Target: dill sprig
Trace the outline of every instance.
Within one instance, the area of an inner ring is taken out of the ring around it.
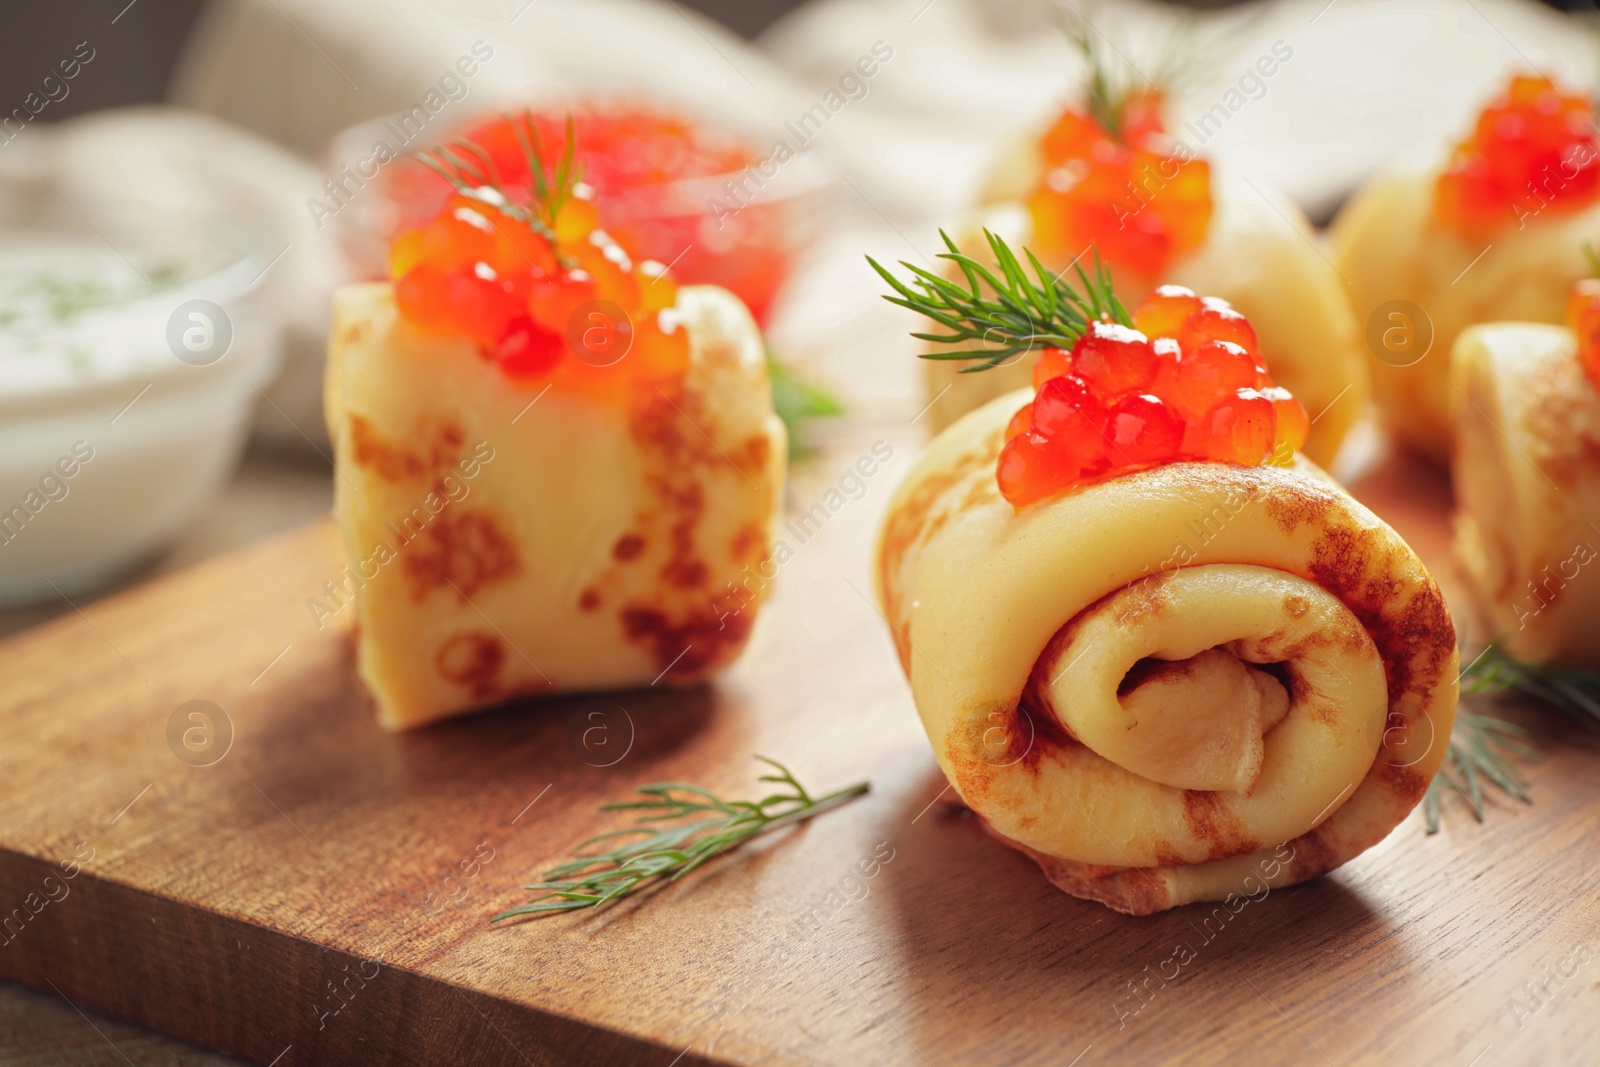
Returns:
[[[517,116],[506,113],[502,115],[512,126],[530,172],[530,203],[519,204],[506,194],[500,172],[492,156],[482,146],[461,137],[418,154],[418,161],[441,176],[461,195],[482,201],[523,222],[554,243],[554,222],[572,195],[574,186],[581,180],[581,165],[575,162],[575,126],[570,114],[567,119],[565,143],[560,159],[551,167],[546,162],[544,147],[530,109]]]
[[[1497,695],[1509,692],[1519,693],[1574,716],[1588,728],[1600,732],[1600,671],[1531,664],[1512,657],[1496,644],[1490,644],[1462,673],[1463,692],[1477,695]]]
[[[724,801],[700,786],[676,782],[650,783],[635,790],[641,799],[603,805],[601,811],[630,810],[642,812],[634,826],[594,836],[577,846],[575,859],[548,870],[543,881],[523,887],[539,894],[526,904],[495,916],[493,922],[520,916],[535,916],[607,905],[653,883],[676,881],[710,859],[720,856],[755,837],[810,818],[868,792],[868,781],[815,798],[776,760],[756,756],[781,773],[763,775],[757,780],[789,787],[759,800]],[[636,839],[601,852],[587,852],[592,846],[627,838]],[[663,821],[674,825],[657,829]]]
[[[946,328],[947,333],[912,332],[913,337],[941,344],[957,345],[972,340],[991,347],[924,352],[922,359],[983,361],[960,371],[970,373],[998,367],[1019,352],[1052,347],[1070,349],[1093,321],[1104,319],[1131,327],[1131,316],[1114,293],[1111,276],[1095,251],[1092,276],[1077,260],[1073,265],[1082,287],[1082,294],[1060,275],[1050,273],[1030,250],[1022,250],[1038,279],[1030,279],[1018,257],[999,235],[983,230],[999,274],[980,261],[963,253],[943,229],[939,233],[948,250],[938,257],[954,264],[965,278],[965,286],[904,260],[899,264],[913,275],[908,285],[869,256],[868,263],[899,295],[884,295],[887,301],[919,313]]]
[[[1057,11],[1058,24],[1069,41],[1083,57],[1085,68],[1083,88],[1084,105],[1091,117],[1114,138],[1122,140],[1128,100],[1141,93],[1165,94],[1176,91],[1196,80],[1205,71],[1195,39],[1196,20],[1192,15],[1176,22],[1154,55],[1155,62],[1148,76],[1078,8]],[[1107,45],[1116,55],[1107,53]]]
[[[1483,784],[1486,780],[1516,799],[1531,803],[1525,781],[1508,759],[1514,755],[1533,760],[1540,758],[1525,742],[1526,731],[1514,724],[1491,716],[1461,711],[1456,717],[1445,761],[1427,789],[1424,800],[1426,834],[1436,834],[1440,827],[1440,802],[1444,789],[1450,789],[1466,798],[1477,821],[1483,822]]]
[[[1099,44],[1100,32],[1081,16],[1062,16],[1061,25],[1064,33],[1082,55],[1086,66],[1084,90],[1085,104],[1091,118],[1114,138],[1121,139],[1123,117],[1128,99],[1136,89],[1128,74],[1132,64],[1123,63],[1114,67]],[[1150,88],[1160,90],[1153,84]]]
[[[1493,716],[1464,712],[1458,714],[1444,765],[1429,787],[1424,802],[1428,834],[1439,829],[1439,802],[1445,787],[1466,797],[1477,820],[1482,822],[1483,786],[1486,781],[1514,798],[1531,803],[1525,780],[1508,759],[1513,755],[1536,761],[1539,757],[1526,742],[1526,730]],[[1491,697],[1514,692],[1569,714],[1590,729],[1600,733],[1600,671],[1530,664],[1512,657],[1497,644],[1490,644],[1460,672],[1462,694]]]

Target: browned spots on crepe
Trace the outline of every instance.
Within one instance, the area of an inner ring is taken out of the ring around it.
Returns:
[[[1290,535],[1306,524],[1316,531],[1311,547],[1310,576],[1344,603],[1372,639],[1384,665],[1391,713],[1399,711],[1410,697],[1425,704],[1435,686],[1452,682],[1445,668],[1456,649],[1455,631],[1441,592],[1397,536],[1366,523],[1343,506],[1332,488],[1298,477],[1282,492],[1270,495],[1265,502],[1268,514]]]
[[[660,487],[659,496],[672,518],[669,534],[670,556],[659,573],[668,584],[680,588],[694,588],[704,584],[708,574],[708,567],[695,553],[695,529],[703,515],[705,504],[703,489],[698,481],[689,481],[678,485]]]
[[[1332,631],[1332,636],[1342,650],[1348,654],[1354,655],[1361,653],[1366,646],[1368,635],[1360,628],[1345,626]]]
[[[616,617],[625,639],[644,650],[667,680],[686,683],[730,661],[748,637],[754,613],[729,581],[729,591],[718,594],[709,589],[713,568],[702,553],[731,544],[734,563],[751,563],[767,557],[767,530],[761,523],[747,523],[731,534],[706,526],[708,478],[717,475],[738,494],[747,489],[757,495],[746,514],[767,508],[771,490],[759,481],[770,462],[770,440],[761,432],[731,443],[700,394],[680,387],[651,388],[636,393],[630,405],[628,427],[647,464],[643,480],[648,499],[634,517],[631,529],[612,546],[612,559],[621,565],[639,559],[649,547],[652,561],[661,558],[654,589],[619,606]],[[758,601],[768,582],[764,581],[754,591]]]
[[[1173,867],[1186,865],[1187,861],[1181,853],[1172,845],[1168,842],[1163,841],[1157,843],[1152,850],[1157,867]]]
[[[1388,583],[1375,582],[1366,587],[1380,598],[1363,602],[1360,607],[1347,601],[1376,644],[1384,662],[1392,709],[1407,692],[1415,692],[1419,699],[1425,699],[1433,687],[1445,681],[1445,667],[1456,651],[1455,632],[1442,595],[1430,577],[1407,599],[1381,600],[1382,592]]]
[[[451,682],[469,689],[474,697],[480,699],[491,695],[497,690],[499,675],[506,657],[505,650],[497,635],[482,631],[468,631],[451,637],[441,645],[435,657],[435,665],[441,676]]]
[[[770,456],[771,446],[769,438],[764,434],[758,434],[745,439],[730,458],[741,473],[753,478],[765,471]]]
[[[1256,852],[1260,846],[1256,840],[1244,833],[1237,815],[1228,809],[1216,792],[1197,790],[1184,790],[1182,794],[1183,814],[1186,826],[1193,837],[1207,847],[1207,859],[1216,860]]]
[[[681,412],[680,404],[693,404],[693,399],[679,390],[674,390],[678,395],[673,397],[657,389],[643,390],[637,395],[629,413],[629,431],[631,436],[645,448],[647,454],[658,454],[676,461],[682,461],[691,447],[685,440],[681,424],[688,415]]]
[[[730,553],[735,562],[745,563],[758,562],[767,556],[767,530],[761,523],[752,522],[744,525],[735,535],[730,546]]]
[[[968,805],[976,811],[990,790],[997,772],[997,764],[1005,763],[1010,757],[1010,748],[1016,735],[1013,709],[999,709],[996,718],[985,719],[975,715],[963,716],[953,723],[945,739],[942,751],[950,765],[952,783]],[[995,742],[993,750],[1000,758],[990,759],[990,742]],[[1019,744],[1018,756],[1022,750]]]
[[[1292,481],[1280,484],[1281,492],[1267,494],[1263,502],[1266,514],[1288,535],[1303,525],[1321,525],[1326,515],[1338,507],[1339,499],[1333,489],[1310,478],[1294,477]]]
[[[1293,858],[1289,863],[1290,876],[1285,881],[1289,884],[1298,883],[1320,875],[1338,866],[1345,858],[1340,850],[1322,837],[1318,826],[1288,843],[1293,852]]]
[[[593,587],[582,589],[578,601],[579,609],[586,612],[592,612],[599,607],[601,599],[599,594]]]
[[[1312,548],[1310,568],[1317,581],[1333,591],[1358,616],[1379,614],[1401,591],[1403,583],[1395,564],[1405,566],[1407,556],[1378,529],[1359,524],[1339,512],[1325,515]]]
[[[414,599],[421,600],[436,589],[451,589],[463,598],[469,598],[480,588],[520,573],[521,565],[517,546],[491,512],[450,506],[440,512],[401,551],[401,563],[410,582]]]
[[[667,585],[684,590],[702,586],[709,576],[709,567],[695,553],[695,532],[706,508],[702,478],[707,470],[739,465],[720,451],[715,443],[716,428],[704,410],[704,402],[698,394],[681,392],[674,398],[652,389],[630,412],[629,432],[644,448],[651,467],[645,483],[655,503],[639,515],[638,526],[648,530],[666,524],[668,556],[659,573]]]
[[[726,469],[730,467],[749,478],[764,469],[769,446],[764,435],[749,438],[732,449],[733,455],[717,446],[718,427],[701,394],[677,388],[670,395],[655,387],[639,392],[629,409],[629,433],[664,470],[688,471],[693,468]]]
[[[1172,571],[1158,571],[1141,577],[1122,589],[1116,590],[1107,596],[1113,596],[1132,591],[1117,618],[1118,623],[1126,628],[1137,625],[1147,619],[1157,618],[1169,609],[1169,602],[1164,594],[1164,585]]]
[[[646,647],[667,679],[679,681],[695,677],[727,661],[748,636],[751,620],[750,613],[723,614],[716,611],[694,612],[685,618],[674,620],[656,607],[628,606],[618,616],[628,639]]]
[[[419,478],[425,473],[425,467],[420,457],[402,447],[385,441],[363,416],[351,414],[349,420],[352,457],[357,465],[372,469],[377,476],[389,481]]]
[[[341,345],[346,348],[352,348],[360,345],[365,342],[371,332],[370,322],[364,318],[347,323],[341,335]]]
[[[1282,609],[1291,619],[1301,619],[1310,609],[1310,603],[1306,598],[1298,595],[1290,595],[1283,600]]]
[[[1380,760],[1375,766],[1375,770],[1386,781],[1397,798],[1404,802],[1407,808],[1419,801],[1428,788],[1429,779],[1409,767],[1394,764]]]
[[[947,734],[943,751],[952,768],[954,784],[972,807],[990,790],[996,776],[1018,767],[1037,777],[1046,756],[1065,746],[1080,744],[1065,732],[1050,713],[1028,706],[1025,700],[1005,706],[994,707],[983,713],[974,712],[958,719]]]
[[[358,466],[369,468],[379,477],[387,481],[423,481],[448,469],[454,462],[462,444],[462,430],[452,421],[420,420],[409,439],[416,444],[404,444],[384,436],[365,417],[351,413],[349,417],[351,457]]]

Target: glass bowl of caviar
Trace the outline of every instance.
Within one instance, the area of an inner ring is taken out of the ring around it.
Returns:
[[[452,188],[416,157],[437,145],[466,142],[457,155],[492,168],[507,196],[525,203],[530,179],[526,153],[534,149],[552,166],[563,157],[571,130],[574,162],[601,209],[601,228],[636,259],[660,262],[683,284],[716,284],[736,293],[764,325],[796,261],[818,235],[842,171],[827,147],[790,130],[768,144],[748,133],[648,104],[591,102],[484,113],[453,124],[419,110],[367,122],[344,132],[331,145],[322,194],[308,205],[320,225],[334,225],[354,276],[371,279],[388,277],[387,248],[395,235],[427,221],[446,202]],[[538,145],[520,132],[531,128]]]

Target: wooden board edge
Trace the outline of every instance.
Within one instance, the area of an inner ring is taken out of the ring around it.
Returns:
[[[153,894],[80,869],[69,879],[60,866],[0,846],[0,947],[0,976],[254,1063],[276,1067],[363,1062],[403,1065],[454,1064],[614,1064],[623,1067],[714,1067],[721,1063],[419,974],[312,943],[294,935]],[[129,925],[155,924],[168,944],[158,952],[141,951],[124,939]],[[359,1012],[381,1016],[380,1021],[341,1026],[341,1015]],[[440,1015],[417,1010],[423,1005],[455,1005]]]

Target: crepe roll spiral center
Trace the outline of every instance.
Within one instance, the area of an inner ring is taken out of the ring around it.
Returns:
[[[1147,780],[1180,789],[1254,795],[1259,789],[1292,785],[1299,796],[1333,796],[1339,787],[1305,789],[1314,780],[1360,782],[1377,754],[1386,716],[1387,690],[1381,658],[1364,627],[1338,599],[1314,583],[1283,571],[1246,565],[1216,564],[1182,569],[1128,585],[1083,610],[1056,634],[1036,663],[1029,685],[1028,702],[1098,755]],[[1309,828],[1303,823],[1282,828],[1289,837]]]

